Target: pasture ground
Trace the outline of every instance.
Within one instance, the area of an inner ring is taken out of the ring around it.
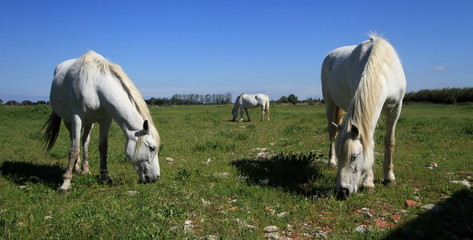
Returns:
[[[63,126],[56,146],[46,156],[42,150],[40,130],[52,110],[47,106],[13,107],[0,105],[0,238],[9,239],[258,239],[270,238],[301,239],[325,238],[334,239],[460,239],[473,237],[473,190],[454,180],[472,184],[473,168],[473,105],[405,105],[397,129],[397,144],[394,159],[395,172],[398,183],[395,187],[381,185],[383,151],[384,121],[379,122],[375,140],[376,144],[375,193],[360,192],[346,201],[336,201],[333,197],[336,170],[327,168],[328,139],[326,129],[325,110],[323,106],[271,106],[271,122],[260,122],[258,110],[250,110],[253,122],[230,122],[232,106],[198,106],[152,107],[151,111],[162,139],[162,146],[159,154],[162,176],[159,182],[145,185],[137,183],[137,176],[124,154],[124,135],[115,123],[111,128],[109,143],[109,172],[114,181],[111,185],[101,185],[99,177],[98,129],[93,129],[90,147],[91,175],[74,175],[70,192],[64,196],[57,192],[65,168],[69,145],[68,133]],[[406,199],[418,202],[419,206],[406,206]],[[432,210],[423,208],[426,204],[436,204]],[[275,226],[279,229],[267,230],[266,226]]]

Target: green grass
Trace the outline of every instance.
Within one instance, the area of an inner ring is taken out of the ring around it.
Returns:
[[[136,174],[124,154],[124,137],[117,125],[112,125],[109,143],[109,172],[114,181],[112,185],[101,185],[99,178],[98,130],[94,128],[90,148],[91,175],[74,175],[71,189],[66,196],[57,193],[66,164],[69,145],[68,133],[63,126],[57,144],[47,156],[42,150],[40,130],[52,110],[46,106],[18,107],[0,106],[0,239],[150,239],[204,239],[213,236],[223,239],[264,239],[264,226],[276,225],[281,236],[303,239],[321,238],[338,239],[357,239],[388,238],[399,239],[469,237],[473,236],[473,191],[459,184],[449,182],[467,179],[471,184],[473,173],[473,108],[469,105],[406,105],[397,127],[397,143],[394,162],[398,186],[385,186],[381,185],[384,123],[380,120],[375,138],[376,148],[376,193],[360,192],[346,201],[335,201],[333,194],[336,171],[326,167],[328,144],[324,106],[271,106],[271,122],[260,122],[258,110],[249,111],[254,122],[230,122],[232,106],[187,106],[150,108],[162,140],[160,159],[162,176],[159,182],[152,184],[138,184]],[[414,200],[423,204],[439,204],[444,210],[439,214],[417,207],[405,207],[405,200]],[[370,231],[362,233],[354,231],[358,225],[365,225]],[[263,150],[256,148],[265,148],[266,159],[256,156]],[[400,214],[401,218],[397,223],[390,218],[395,214]],[[378,221],[387,222],[388,226],[376,227]],[[432,162],[437,162],[438,168],[426,168]]]

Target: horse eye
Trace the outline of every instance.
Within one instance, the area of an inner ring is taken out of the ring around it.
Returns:
[[[352,162],[355,161],[358,156],[358,154],[354,154],[351,156],[351,160]]]
[[[153,152],[156,150],[156,147],[149,147],[149,149],[152,153]]]

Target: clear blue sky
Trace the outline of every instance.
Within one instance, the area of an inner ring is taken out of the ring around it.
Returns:
[[[48,100],[53,71],[56,65],[65,60],[78,57],[88,50],[94,50],[110,60],[121,65],[135,83],[145,97],[169,97],[177,93],[217,94],[231,92],[234,98],[240,93],[267,93],[272,100],[284,95],[295,94],[300,99],[321,97],[320,70],[322,61],[328,52],[340,46],[357,44],[367,39],[367,32],[377,31],[390,41],[400,55],[408,81],[408,91],[449,87],[473,87],[473,1],[328,1],[306,0],[224,0],[206,1],[202,0],[110,1],[40,1],[2,0],[0,4],[0,100]]]

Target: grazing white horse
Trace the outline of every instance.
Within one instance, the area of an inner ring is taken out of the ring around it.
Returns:
[[[378,119],[382,112],[387,116],[386,120],[385,151],[383,168],[384,172],[384,184],[395,184],[395,176],[393,170],[393,153],[395,142],[395,129],[401,110],[406,87],[406,80],[401,63],[394,49],[386,40],[375,34],[370,34],[371,39],[367,40],[356,46],[347,46],[335,49],[327,55],[323,63],[321,74],[323,95],[326,105],[326,112],[330,142],[329,165],[338,167],[338,172],[336,182],[337,199],[344,199],[356,192],[360,183],[369,191],[373,191],[374,185],[373,181],[374,145],[373,138]],[[347,116],[341,121],[345,111]],[[334,142],[338,131],[338,137]]]
[[[248,109],[253,109],[259,106],[261,107],[261,121],[263,121],[265,114],[268,122],[270,119],[270,110],[269,97],[264,94],[255,94],[249,95],[244,93],[239,95],[236,100],[232,111],[233,117],[233,121],[236,121],[238,114],[238,109],[240,109],[240,121],[243,121],[243,111],[245,111],[249,121],[251,121],[250,117],[248,113]]]
[[[100,161],[100,171],[102,179],[110,182],[107,165],[108,137],[112,119],[116,121],[123,131],[126,140],[125,147],[126,156],[132,163],[139,177],[140,181],[144,183],[153,182],[160,177],[160,168],[158,158],[158,151],[160,144],[160,139],[146,104],[138,90],[120,66],[110,62],[92,50],[80,57],[62,62],[56,67],[50,93],[50,101],[53,111],[45,125],[46,129],[44,136],[47,151],[51,150],[55,143],[60,129],[61,118],[69,131],[71,144],[67,169],[63,177],[63,183],[59,190],[65,193],[69,189],[73,168],[80,172],[80,133],[83,128],[82,142],[83,150],[82,173],[89,173],[88,154],[88,147],[90,140],[90,133],[94,123],[98,122],[100,129],[100,141],[99,145]]]

